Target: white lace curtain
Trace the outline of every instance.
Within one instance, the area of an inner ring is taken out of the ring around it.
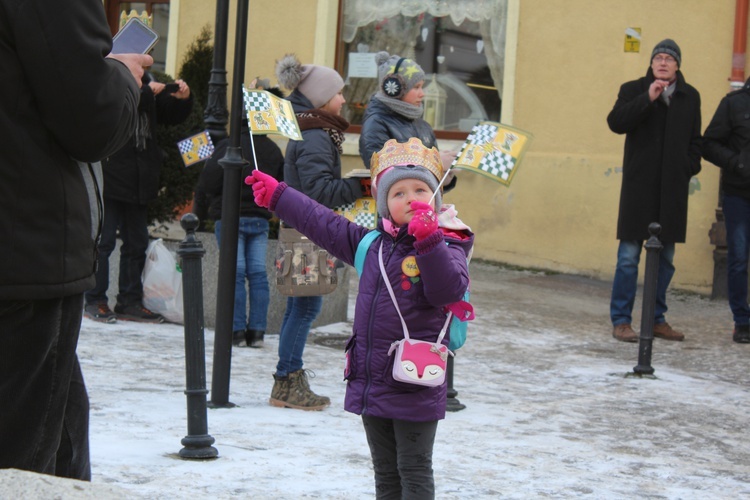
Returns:
[[[507,0],[345,0],[344,23],[342,37],[344,42],[349,43],[353,41],[358,29],[374,22],[398,15],[413,17],[426,13],[436,17],[450,17],[454,24],[459,25],[467,19],[479,23],[490,73],[502,98],[502,94]]]

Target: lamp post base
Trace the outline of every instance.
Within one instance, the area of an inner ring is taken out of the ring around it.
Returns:
[[[195,435],[193,436],[187,436],[180,441],[184,447],[179,452],[179,456],[184,459],[213,459],[218,457],[218,450],[211,445],[216,441],[211,435]]]

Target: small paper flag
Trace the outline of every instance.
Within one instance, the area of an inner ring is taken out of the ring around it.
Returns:
[[[303,140],[291,103],[284,99],[279,98],[267,91],[254,89],[250,90],[243,87],[244,103],[250,128],[253,134],[259,135],[272,134],[279,134],[294,140]]]
[[[210,158],[214,151],[214,146],[207,130],[198,134],[179,141],[177,145],[184,163],[186,167]]]
[[[352,222],[364,227],[371,229],[377,228],[377,212],[375,200],[369,196],[355,200],[354,202],[334,208],[335,212],[345,217]]]
[[[533,136],[528,132],[495,122],[483,121],[474,126],[451,167],[475,172],[508,186],[516,172],[519,164]]]

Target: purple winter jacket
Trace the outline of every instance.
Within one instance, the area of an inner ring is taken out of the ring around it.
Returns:
[[[445,415],[447,383],[437,387],[425,387],[396,382],[391,375],[393,356],[388,356],[389,345],[403,337],[402,325],[382,277],[378,261],[378,252],[382,241],[384,266],[412,339],[435,341],[447,317],[443,306],[462,300],[469,283],[467,256],[475,238],[467,231],[467,239],[459,240],[446,236],[440,231],[420,242],[407,233],[407,227],[402,227],[395,238],[382,231],[382,221],[380,227],[382,233],[369,247],[360,279],[354,318],[353,333],[346,346],[349,357],[345,410],[356,414],[418,422],[443,419]],[[353,265],[358,243],[370,231],[353,223],[281,182],[273,194],[270,207],[282,219],[345,263]],[[416,260],[416,268],[404,266],[405,262]],[[449,334],[442,340],[446,346],[449,342]]]

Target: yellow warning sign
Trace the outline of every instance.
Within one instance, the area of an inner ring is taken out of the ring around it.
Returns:
[[[641,32],[641,28],[636,28],[630,27],[625,30],[624,52],[634,52],[636,53],[640,52]]]

